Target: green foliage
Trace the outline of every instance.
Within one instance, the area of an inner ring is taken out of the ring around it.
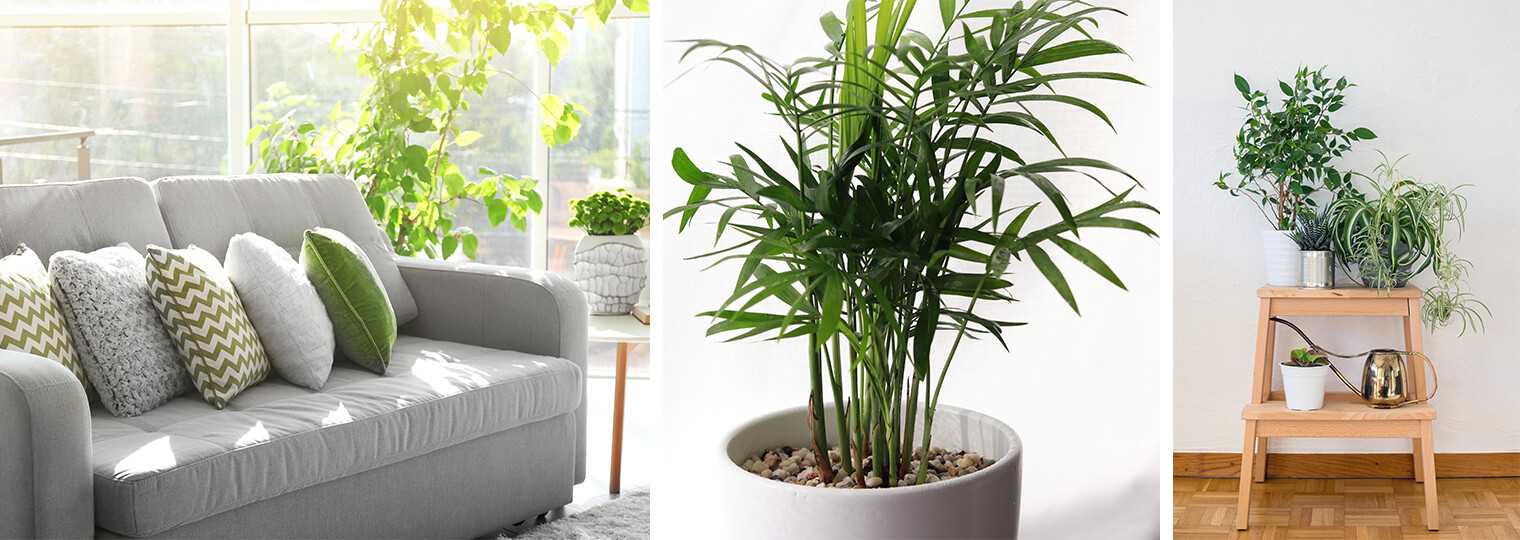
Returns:
[[[1328,357],[1316,349],[1307,349],[1301,348],[1290,351],[1290,361],[1281,362],[1284,365],[1302,367],[1324,366],[1329,365]]]
[[[1222,172],[1215,186],[1235,196],[1244,196],[1251,200],[1277,230],[1293,230],[1295,218],[1303,211],[1318,205],[1312,196],[1323,188],[1338,197],[1349,192],[1350,180],[1331,165],[1331,161],[1350,149],[1353,142],[1377,138],[1373,132],[1363,127],[1345,130],[1332,126],[1329,116],[1344,106],[1344,90],[1354,86],[1343,77],[1333,80],[1324,76],[1324,68],[1315,71],[1299,68],[1292,85],[1280,80],[1277,85],[1284,95],[1280,107],[1274,111],[1266,92],[1252,89],[1243,76],[1234,76],[1235,86],[1247,103],[1247,117],[1238,134],[1234,153],[1237,165],[1238,180],[1230,181],[1232,173]]]
[[[1297,221],[1295,230],[1289,234],[1301,251],[1330,251],[1332,247],[1332,233],[1328,211],[1316,212],[1305,210],[1301,214]]]
[[[1454,225],[1459,238],[1465,224],[1466,198],[1457,192],[1466,185],[1449,187],[1408,177],[1397,170],[1398,160],[1389,160],[1385,154],[1371,183],[1377,198],[1370,200],[1359,191],[1335,201],[1329,208],[1335,247],[1342,265],[1350,275],[1359,276],[1364,285],[1381,289],[1401,286],[1427,269],[1432,271],[1438,283],[1425,291],[1422,318],[1431,331],[1461,320],[1463,334],[1471,326],[1482,327],[1483,319],[1477,308],[1491,315],[1486,305],[1462,289],[1471,263],[1450,251],[1455,240],[1447,238],[1448,225]]]
[[[580,17],[595,28],[605,23],[617,1],[597,0],[581,8],[562,8],[550,3],[521,4],[475,0],[453,0],[446,5],[420,0],[386,0],[381,7],[382,22],[364,33],[357,44],[359,73],[373,81],[362,97],[357,121],[344,125],[336,107],[330,125],[291,121],[291,114],[252,129],[248,142],[257,142],[258,168],[268,172],[342,173],[357,180],[371,213],[381,222],[398,254],[448,258],[458,250],[475,259],[478,238],[470,228],[454,225],[457,206],[466,202],[485,206],[492,228],[508,222],[519,230],[526,230],[528,216],[544,208],[535,179],[502,173],[483,167],[470,173],[452,162],[451,150],[476,144],[484,135],[456,126],[470,108],[470,100],[483,95],[493,78],[520,81],[514,74],[493,67],[492,60],[506,53],[514,40],[532,42],[553,65],[558,63],[569,43],[566,34]],[[563,145],[575,136],[581,124],[580,108],[554,94],[537,96],[543,122],[539,133],[549,146]],[[622,0],[630,9],[647,9],[647,2]]]
[[[1026,105],[1033,103],[1065,104],[1112,126],[1097,105],[1058,90],[1066,80],[1140,83],[1126,74],[1068,69],[1068,60],[1124,53],[1117,45],[1087,36],[1097,25],[1095,15],[1116,10],[1067,1],[1040,0],[1003,9],[970,11],[968,1],[941,0],[938,38],[907,28],[914,0],[851,1],[843,19],[828,13],[821,21],[829,42],[822,54],[783,65],[744,46],[709,40],[691,41],[686,54],[711,53],[709,62],[729,64],[751,76],[788,129],[780,142],[790,159],[773,164],[742,143],[720,173],[701,169],[678,147],[672,160],[676,173],[692,186],[688,204],[668,211],[683,232],[701,209],[718,212],[717,242],[728,232],[745,238],[700,257],[742,262],[733,293],[713,312],[709,335],[809,339],[813,443],[824,451],[824,401],[837,404],[833,421],[843,440],[843,471],[862,485],[865,463],[891,486],[911,462],[915,414],[921,404],[931,424],[941,384],[960,343],[967,334],[1004,341],[1004,328],[1024,323],[991,319],[976,312],[978,301],[1012,302],[1010,260],[1027,260],[1074,310],[1078,308],[1065,275],[1049,253],[1059,250],[1122,289],[1123,283],[1099,257],[1079,243],[1080,229],[1118,228],[1156,236],[1145,224],[1114,214],[1155,209],[1130,197],[1134,179],[1115,166],[1097,159],[1064,156],[1041,161],[1029,159],[1042,145],[1016,149],[1003,143],[1026,131],[1061,151],[1053,130]],[[1120,174],[1127,186],[1093,208],[1073,208],[1057,179],[1098,180],[1096,174]],[[931,372],[931,356],[942,329],[955,332],[937,382]],[[1013,200],[1006,185],[1010,181],[1030,183],[1044,200]],[[1054,212],[1054,223],[1037,224],[1034,210],[1044,204]]]
[[[633,234],[643,227],[649,218],[650,204],[621,188],[611,191],[605,190],[594,193],[582,199],[574,199],[568,202],[573,215],[568,225],[581,229],[590,235],[622,235]]]

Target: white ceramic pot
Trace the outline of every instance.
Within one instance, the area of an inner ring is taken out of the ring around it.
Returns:
[[[1306,411],[1318,410],[1323,407],[1325,391],[1325,381],[1330,369],[1329,365],[1304,367],[1280,364],[1285,396],[1288,408],[1293,410]]]
[[[1298,286],[1300,275],[1300,262],[1299,248],[1289,235],[1289,231],[1271,230],[1262,231],[1262,240],[1267,273],[1268,284],[1274,286]]]
[[[585,235],[578,243],[573,257],[572,278],[586,295],[591,313],[599,315],[620,315],[629,313],[637,302],[648,280],[648,255],[641,238],[635,235],[603,236]]]
[[[739,427],[724,439],[719,470],[719,485],[727,526],[726,537],[763,539],[926,538],[1017,538],[1019,519],[1022,445],[1016,433],[1004,423],[981,413],[949,406],[939,406],[933,426],[932,444],[948,450],[965,450],[996,459],[994,465],[968,475],[929,484],[877,489],[841,489],[801,486],[763,478],[740,468],[747,457],[778,446],[811,446],[805,407],[790,408],[758,418]],[[827,406],[824,415],[828,419],[830,445],[838,443],[833,428],[833,405]]]

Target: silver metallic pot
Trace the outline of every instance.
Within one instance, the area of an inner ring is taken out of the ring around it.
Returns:
[[[1334,255],[1332,251],[1300,251],[1300,288],[1309,289],[1320,289],[1333,288],[1335,284]]]

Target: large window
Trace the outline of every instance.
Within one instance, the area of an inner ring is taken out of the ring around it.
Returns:
[[[88,140],[93,177],[241,173],[253,158],[245,143],[248,128],[293,110],[298,117],[314,120],[353,118],[368,81],[358,76],[354,56],[329,52],[334,39],[351,41],[378,18],[379,0],[329,0],[313,11],[310,0],[244,0],[245,10],[225,0],[0,0],[0,111],[0,138],[81,129],[96,130]],[[647,198],[649,161],[649,27],[647,17],[620,13],[597,33],[577,24],[564,59],[553,70],[534,48],[519,45],[494,62],[495,69],[513,74],[522,84],[502,76],[473,102],[465,128],[483,133],[480,143],[455,151],[455,162],[468,171],[484,165],[501,172],[539,179],[546,210],[529,221],[529,232],[490,227],[483,209],[462,208],[460,222],[474,228],[482,239],[478,255],[485,262],[567,272],[579,231],[568,228],[567,202],[596,190],[623,187]],[[0,181],[7,183],[75,179],[77,139],[0,146]],[[535,94],[554,92],[585,107],[582,131],[570,145],[549,149],[538,135]],[[612,368],[612,345],[591,345],[593,373]],[[647,347],[638,347],[629,360],[633,371],[648,370]]]

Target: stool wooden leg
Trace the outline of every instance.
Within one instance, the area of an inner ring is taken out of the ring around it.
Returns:
[[[1242,457],[1242,465],[1240,476],[1239,498],[1236,525],[1238,530],[1247,530],[1248,524],[1251,492],[1253,488],[1252,476],[1254,472],[1253,463],[1256,452],[1256,442],[1257,420],[1246,420]]]
[[[1256,453],[1254,461],[1254,478],[1255,482],[1264,482],[1266,477],[1267,446],[1268,438],[1259,436],[1256,440]]]
[[[1424,495],[1426,504],[1427,526],[1430,531],[1439,530],[1439,514],[1437,494],[1437,482],[1434,463],[1433,432],[1432,422],[1424,419],[1421,423],[1421,432],[1422,436],[1420,440],[1423,465],[1425,474]]]
[[[1413,448],[1412,454],[1414,465],[1414,477],[1416,483],[1423,483],[1426,479],[1424,470],[1423,447],[1422,438],[1416,438],[1410,440]]]

